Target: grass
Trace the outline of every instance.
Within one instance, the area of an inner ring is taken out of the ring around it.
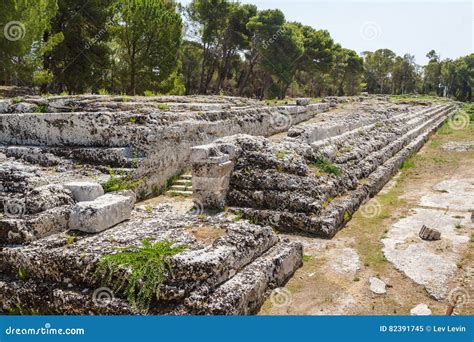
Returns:
[[[168,104],[162,103],[158,105],[158,108],[161,110],[169,110],[170,108],[170,106]]]
[[[171,261],[172,257],[186,250],[186,246],[182,245],[175,245],[174,242],[167,240],[152,243],[150,239],[144,239],[140,247],[130,247],[118,249],[117,254],[106,255],[100,258],[97,267],[96,276],[104,277],[104,284],[113,286],[114,291],[125,291],[128,301],[132,306],[148,310],[154,298],[159,299],[161,285],[167,276],[172,274],[172,266]]]

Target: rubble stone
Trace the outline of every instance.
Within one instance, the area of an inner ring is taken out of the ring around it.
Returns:
[[[64,183],[64,187],[72,192],[73,197],[76,202],[92,201],[101,196],[104,195],[104,191],[101,185],[97,183],[89,182],[69,182],[65,184]]]
[[[105,230],[113,226],[130,218],[131,212],[135,201],[126,196],[111,194],[107,194],[102,196],[101,196],[92,201],[82,202],[77,203],[72,210],[69,222],[70,229],[77,230],[89,233],[97,233]]]

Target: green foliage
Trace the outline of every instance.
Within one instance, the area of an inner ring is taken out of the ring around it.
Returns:
[[[116,292],[125,290],[129,303],[136,307],[144,309],[149,309],[153,299],[159,300],[161,283],[172,273],[172,266],[171,261],[172,257],[186,250],[186,246],[182,245],[175,245],[174,242],[166,240],[153,243],[149,238],[142,241],[141,247],[134,247],[121,248],[114,254],[102,256],[97,265],[96,275],[101,277],[104,276],[104,284],[112,286]]]
[[[66,239],[66,244],[70,245],[76,242],[77,239],[77,235],[75,234],[70,234],[72,235],[68,235]]]
[[[144,182],[140,179],[133,179],[131,174],[127,174],[124,170],[119,174],[121,175],[117,175],[116,171],[110,168],[109,173],[109,178],[102,186],[105,193],[118,191],[125,190],[134,190]]]
[[[28,269],[23,267],[20,267],[18,270],[18,278],[21,280],[25,280],[29,278],[30,277],[30,273]]]
[[[416,165],[414,160],[415,156],[412,156],[403,161],[401,168],[403,170],[408,170],[414,168]]]
[[[55,14],[58,8],[56,0],[40,0],[32,1],[20,0],[14,1],[9,0],[1,2],[0,19],[0,28],[1,32],[0,47],[0,84],[13,84],[18,81],[23,85],[33,85],[33,74],[41,69],[41,63],[43,56],[43,48],[44,44],[41,39],[45,31],[49,29],[50,25],[50,20]]]
[[[118,0],[114,2],[113,10],[115,14],[114,21],[121,24],[113,27],[113,32],[118,44],[117,45],[116,53],[120,60],[119,67],[127,85],[127,93],[132,94],[142,93],[147,89],[158,89],[171,77],[177,77],[177,71],[179,64],[178,54],[181,46],[182,34],[182,20],[176,9],[176,3],[163,0]]]
[[[285,158],[289,153],[286,151],[277,151],[276,154],[277,159],[281,159],[280,160]]]
[[[315,163],[310,164],[310,166],[314,166],[318,168],[320,171],[328,174],[332,174],[336,176],[340,176],[341,175],[341,171],[335,164],[328,160],[324,158],[318,158]]]
[[[346,211],[345,213],[344,211],[343,218],[344,223],[348,222],[350,219],[351,218],[349,213]]]
[[[107,71],[110,66],[111,46],[110,42],[112,29],[115,24],[112,19],[112,10],[111,5],[115,0],[88,0],[86,7],[81,0],[57,0],[59,6],[57,13],[51,20],[51,30],[45,33],[45,39],[49,42],[57,40],[56,36],[61,34],[63,39],[59,42],[46,54],[48,58],[44,60],[43,65],[45,69],[51,70],[54,76],[54,90],[60,92],[65,89],[70,93],[79,93],[90,92],[97,93],[98,89],[107,87]]]

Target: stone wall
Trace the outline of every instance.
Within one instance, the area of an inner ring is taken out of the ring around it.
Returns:
[[[293,105],[274,107],[265,106],[261,103],[253,100],[223,97],[180,97],[138,98],[88,96],[90,97],[77,97],[25,98],[20,101],[8,100],[0,101],[0,145],[4,145],[6,155],[27,157],[33,150],[39,151],[38,158],[45,154],[73,159],[78,162],[99,165],[103,168],[111,167],[132,169],[134,179],[143,179],[143,188],[149,193],[154,189],[162,187],[168,179],[183,170],[188,164],[191,147],[212,142],[220,137],[243,133],[252,135],[265,136],[288,130],[291,126],[328,109],[328,104],[310,104],[306,106]]]

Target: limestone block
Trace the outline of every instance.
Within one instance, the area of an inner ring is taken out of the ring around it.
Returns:
[[[300,99],[296,99],[296,104],[299,106],[306,106],[310,104],[310,99],[306,98],[298,98]]]
[[[97,233],[105,230],[113,226],[130,218],[134,203],[134,198],[126,196],[114,194],[107,194],[97,198],[94,201],[80,202],[76,204],[72,211],[69,222],[69,229],[78,230],[89,233]]]
[[[101,185],[95,182],[75,181],[76,182],[71,182],[64,184],[64,187],[72,192],[73,197],[76,202],[92,201],[101,196],[104,195],[104,191]]]
[[[419,304],[410,310],[410,314],[413,316],[427,316],[432,314],[432,312],[426,304]]]
[[[424,225],[423,225],[419,233],[420,238],[424,240],[431,241],[440,240],[441,238],[441,232],[435,229],[429,228]]]
[[[197,177],[198,178],[220,178],[229,175],[235,165],[232,161],[228,161],[221,164],[193,164],[193,178]]]

